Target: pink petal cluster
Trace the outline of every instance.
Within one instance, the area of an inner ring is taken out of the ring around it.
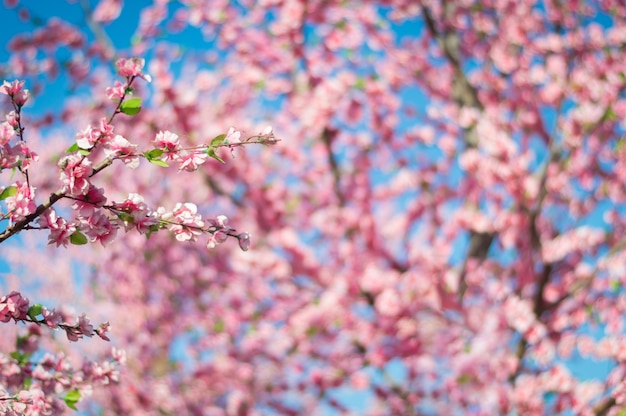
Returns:
[[[0,85],[0,93],[2,93],[10,96],[13,102],[19,107],[21,107],[25,104],[29,97],[29,90],[24,88],[24,81],[15,80],[11,82],[5,81],[1,87]]]
[[[36,207],[34,199],[35,190],[26,183],[16,182],[14,186],[18,189],[16,195],[8,197],[5,200],[10,217],[12,221],[19,221],[35,211]]]
[[[138,58],[121,58],[116,61],[116,67],[119,75],[125,77],[140,77],[144,79],[148,82],[151,82],[151,77],[143,73],[143,68],[145,64],[145,60]]]
[[[126,200],[120,203],[114,204],[114,209],[127,215],[119,217],[122,224],[126,229],[127,231],[134,228],[141,234],[146,234],[150,232],[153,226],[158,225],[158,214],[150,209],[141,195],[135,193],[131,193]]]
[[[15,320],[23,320],[27,318],[27,314],[29,307],[29,303],[28,299],[23,297],[19,292],[13,291],[9,295],[0,297],[0,322],[7,322],[12,319]]]
[[[55,244],[57,247],[62,246],[67,247],[70,242],[70,237],[76,230],[75,226],[67,223],[65,219],[61,217],[58,217],[56,211],[51,208],[47,210],[39,217],[38,222],[39,226],[49,230],[48,240],[48,244]]]
[[[112,158],[120,158],[129,168],[134,169],[138,167],[139,163],[139,158],[137,155],[137,145],[131,143],[126,139],[120,135],[116,135],[113,139],[106,144],[104,151],[107,157]]]
[[[88,192],[91,187],[90,178],[93,170],[91,161],[80,154],[76,153],[63,157],[59,162],[59,167],[61,168],[60,179],[64,185],[64,190],[74,196],[81,196]]]
[[[197,237],[202,234],[204,225],[202,218],[197,212],[197,206],[189,202],[184,203],[177,203],[175,206],[173,211],[169,212],[161,207],[158,211],[161,219],[169,223],[169,230],[174,233],[175,236],[178,241],[195,241]]]

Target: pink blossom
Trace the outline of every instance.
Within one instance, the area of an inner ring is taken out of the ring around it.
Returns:
[[[106,199],[103,188],[99,188],[91,184],[89,190],[83,195],[79,196],[77,201],[75,201],[72,207],[80,216],[85,217],[91,216],[97,208],[102,207],[106,203]]]
[[[197,212],[197,206],[192,203],[177,203],[172,213],[165,212],[161,209],[161,218],[171,223],[168,229],[174,233],[178,241],[195,241],[196,237],[202,234],[201,228],[205,225],[201,217]]]
[[[604,232],[600,229],[595,229],[588,226],[581,226],[557,237],[553,240],[545,241],[542,248],[542,255],[545,262],[555,262],[563,258],[569,254],[578,250],[586,250],[598,244],[604,240]]]
[[[159,131],[156,136],[154,142],[156,148],[161,149],[165,152],[165,156],[166,160],[173,160],[175,157],[175,153],[180,149],[179,139],[178,135],[169,131]]]
[[[24,85],[24,81],[15,80],[11,82],[5,81],[4,82],[2,86],[0,86],[0,93],[5,94],[11,96],[18,94],[22,91]]]
[[[209,239],[207,243],[207,248],[211,249],[224,242],[227,240],[228,236],[227,232],[221,229],[215,232],[210,234]]]
[[[506,319],[510,326],[521,333],[525,333],[533,324],[535,320],[532,308],[528,301],[519,298],[515,296],[510,296],[505,302],[503,306]]]
[[[5,145],[15,136],[15,129],[9,122],[5,121],[0,123],[0,146],[4,146]]]
[[[240,247],[242,251],[246,251],[249,249],[251,242],[249,233],[245,232],[243,233],[242,233],[237,236],[239,244]]]
[[[92,215],[86,218],[81,218],[82,225],[86,227],[83,231],[94,241],[100,242],[104,246],[108,245],[115,237],[117,232],[117,228],[109,219],[106,215],[99,211],[95,211]]]
[[[262,136],[272,136],[273,134],[273,130],[272,126],[268,125],[269,126],[264,127],[260,134]]]
[[[93,19],[98,22],[104,22],[102,23],[110,22],[118,18],[120,14],[122,7],[122,0],[104,0],[99,2],[97,6],[93,12]]]
[[[14,111],[10,111],[6,116],[6,120],[9,125],[13,127],[14,131],[15,130],[19,129],[19,115]]]
[[[42,314],[45,322],[49,327],[54,328],[58,327],[58,325],[62,323],[62,316],[54,309],[50,310],[46,308],[43,308]]]
[[[110,329],[110,324],[109,322],[105,322],[101,324],[100,324],[98,328],[96,329],[95,333],[102,339],[106,341],[110,341],[106,334]]]
[[[93,326],[88,318],[84,313],[79,316],[77,325],[83,335],[85,335],[89,337],[93,336]]]
[[[140,233],[145,234],[150,232],[152,226],[158,223],[157,213],[150,210],[141,195],[134,193],[130,193],[126,201],[115,205],[115,209],[130,215],[130,218],[126,217],[121,217],[121,220],[127,230],[134,227]]]
[[[361,372],[357,372],[351,375],[351,385],[357,390],[363,390],[369,387],[370,383],[370,379],[369,378],[365,373]]]
[[[84,130],[76,134],[76,142],[79,148],[84,149],[91,149],[96,143],[100,137],[100,133],[97,129],[93,129],[91,126],[87,126]]]
[[[89,179],[93,170],[90,161],[81,155],[77,153],[63,157],[59,162],[59,166],[62,170],[60,176],[61,181],[64,183],[66,191],[75,196],[83,195],[88,192],[91,186]]]
[[[19,292],[13,291],[8,295],[0,297],[0,322],[8,322],[11,318],[16,319],[26,319],[29,308],[29,303],[28,299],[23,297]]]
[[[241,132],[235,130],[234,127],[230,127],[226,135],[226,137],[224,143],[229,144],[237,144],[241,142],[240,138],[241,136]]]
[[[48,244],[54,244],[58,247],[62,245],[66,248],[70,242],[70,236],[76,231],[76,227],[67,223],[65,219],[58,217],[55,211],[51,207],[39,217],[38,222],[40,227],[49,229],[50,233],[48,237]]]
[[[399,314],[401,310],[400,298],[396,290],[391,288],[387,288],[380,293],[376,298],[375,305],[376,309],[381,315],[391,317],[395,316]]]
[[[137,76],[142,78],[146,80],[147,82],[151,82],[151,77],[142,72],[146,60],[138,58],[129,58],[131,59],[122,58],[117,60],[116,65],[118,70],[118,74],[125,77],[133,77]]]
[[[12,221],[19,221],[35,211],[36,207],[34,199],[34,188],[29,186],[25,183],[16,182],[15,186],[17,187],[17,194],[6,198],[5,201],[7,208],[10,213],[10,217]]]
[[[22,171],[28,170],[32,161],[37,161],[40,157],[30,149],[24,141],[20,141],[12,147],[11,152],[16,155],[19,160],[19,165]]]
[[[185,170],[191,172],[197,170],[199,166],[207,161],[208,155],[203,151],[199,150],[195,150],[187,153],[187,151],[181,152],[175,155],[173,159],[179,163],[179,171]]]
[[[139,158],[137,155],[137,145],[131,144],[130,142],[120,135],[116,135],[111,141],[106,144],[104,151],[107,157],[114,159],[117,158],[121,159],[129,168],[134,169],[139,166]]]
[[[29,89],[25,89],[20,92],[20,93],[16,94],[13,96],[13,100],[16,106],[21,107],[27,102],[30,96]]]
[[[126,93],[126,85],[124,84],[119,81],[115,81],[113,87],[107,87],[105,93],[108,99],[113,100],[119,100],[123,99]]]

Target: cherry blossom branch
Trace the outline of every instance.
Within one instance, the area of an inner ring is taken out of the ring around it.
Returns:
[[[274,135],[271,127],[267,127],[258,134],[252,135],[242,140],[240,132],[231,127],[227,133],[216,136],[209,143],[198,146],[186,147],[181,146],[177,135],[170,132],[159,132],[154,141],[156,148],[138,153],[137,147],[120,135],[114,135],[111,123],[117,114],[124,113],[132,116],[141,110],[141,100],[137,98],[126,100],[135,78],[140,77],[150,81],[150,77],[142,72],[143,60],[135,59],[117,61],[118,73],[126,78],[126,84],[116,82],[115,87],[107,89],[107,95],[118,102],[109,120],[102,119],[97,129],[89,126],[77,135],[76,142],[66,151],[71,154],[59,160],[59,166],[62,170],[61,177],[65,185],[50,196],[48,200],[38,206],[34,205],[32,188],[17,184],[9,189],[10,193],[0,195],[0,199],[6,199],[9,208],[8,218],[15,221],[0,234],[0,243],[24,229],[50,229],[49,243],[60,245],[88,243],[87,237],[81,233],[81,229],[86,227],[93,241],[99,241],[104,244],[111,240],[115,234],[112,219],[102,216],[98,208],[112,209],[105,205],[104,191],[93,186],[89,180],[119,158],[130,168],[137,167],[140,157],[161,167],[168,167],[168,161],[179,162],[179,170],[194,171],[210,157],[224,163],[215,150],[225,147],[232,149],[250,144],[274,145],[279,141]],[[208,220],[211,227],[204,227],[204,222],[196,215],[197,207],[192,203],[178,204],[175,209],[182,211],[177,214],[169,212],[162,208],[151,210],[146,207],[141,196],[130,196],[124,209],[130,209],[124,219],[118,218],[126,229],[133,228],[148,234],[167,227],[176,234],[176,238],[182,241],[193,240],[200,231],[211,234],[207,247],[213,247],[229,237],[237,238],[242,249],[247,250],[251,242],[248,233],[236,233],[233,228],[227,227],[218,220]],[[92,205],[89,209],[78,216],[78,223],[69,224],[50,210],[61,198],[68,198],[77,200],[73,207],[84,211],[85,205]],[[106,158],[93,166],[88,158],[97,147],[103,147]],[[166,220],[180,214],[181,222]],[[39,227],[34,227],[29,224],[39,218]],[[5,85],[5,89],[13,97],[20,91],[9,91]],[[115,212],[119,218],[123,212]]]
[[[84,394],[89,394],[94,386],[116,384],[119,379],[119,366],[124,366],[126,361],[126,353],[113,347],[102,362],[84,361],[79,369],[74,369],[73,365],[64,354],[54,355],[46,352],[39,361],[30,360],[38,350],[41,333],[39,326],[29,325],[27,334],[17,337],[16,350],[7,355],[0,354],[0,413],[5,414],[46,414],[59,413],[64,406],[77,410],[76,404],[81,400]]]
[[[428,7],[422,4],[422,13],[428,29],[431,35],[437,42],[447,60],[454,70],[455,74],[453,79],[452,96],[459,106],[479,109],[483,109],[476,90],[470,83],[463,70],[460,51],[458,47],[459,43],[459,35],[454,31],[446,31],[442,33],[437,29],[435,21]],[[458,281],[458,300],[462,301],[467,289],[466,276],[469,260],[473,258],[482,262],[486,257],[495,237],[494,233],[481,233],[471,230],[469,237],[469,247],[460,269]],[[465,129],[465,141],[468,148],[475,148],[478,144],[478,137],[475,125]],[[455,6],[448,2],[443,5],[446,14],[451,15]]]
[[[339,202],[340,206],[344,206],[346,202],[345,198],[341,189],[341,174],[337,160],[332,149],[333,139],[337,132],[333,129],[326,127],[322,133],[322,137],[321,137],[326,149],[328,162],[333,176],[333,189],[336,196]]]
[[[54,309],[50,310],[40,304],[36,304],[30,305],[29,300],[21,295],[19,292],[13,291],[9,295],[0,297],[0,322],[19,321],[29,323],[33,323],[40,326],[45,325],[53,329],[61,329],[65,331],[68,339],[75,342],[84,336],[90,337],[97,335],[104,340],[109,341],[106,333],[109,329],[109,323],[105,322],[96,329],[94,329],[88,318],[83,314],[77,319],[75,324],[71,324],[67,323],[68,317]]]

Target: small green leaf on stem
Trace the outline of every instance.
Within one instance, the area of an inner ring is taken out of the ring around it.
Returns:
[[[79,231],[75,231],[70,237],[70,242],[75,245],[83,245],[87,244],[88,241],[86,236]]]
[[[165,167],[169,167],[169,166],[166,162],[159,158],[163,155],[164,151],[161,149],[152,149],[154,150],[147,151],[143,153],[144,156],[149,162],[158,166]]]
[[[158,159],[150,159],[149,162],[158,166],[165,167],[169,167],[169,163],[168,165],[165,161]]]
[[[142,100],[139,98],[132,98],[122,103],[120,107],[120,111],[125,114],[132,116],[137,114],[140,112],[142,104]]]
[[[74,389],[67,393],[63,399],[68,407],[69,407],[74,410],[78,410],[76,406],[76,404],[81,398],[81,394],[78,390]]]
[[[30,307],[28,311],[28,315],[31,319],[36,321],[38,316],[43,312],[43,306],[40,304],[35,304]]]
[[[211,140],[211,144],[210,142],[211,147],[217,147],[221,145],[224,141],[226,137],[226,134],[220,134]]]
[[[14,196],[17,194],[17,187],[13,185],[13,186],[6,187],[0,194],[0,200],[3,200],[9,197]]]
[[[208,156],[220,162],[221,163],[225,163],[225,161],[218,156],[215,151],[215,148],[213,147],[208,147],[206,153],[207,151]]]

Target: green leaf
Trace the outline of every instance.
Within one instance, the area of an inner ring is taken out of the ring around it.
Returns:
[[[123,113],[131,116],[139,113],[141,109],[142,101],[140,98],[132,98],[122,103],[120,110]]]
[[[74,410],[78,410],[76,406],[76,403],[81,399],[81,395],[79,391],[75,389],[68,392],[63,399],[68,407],[69,407]]]
[[[30,307],[28,311],[28,315],[31,319],[36,320],[37,320],[37,316],[41,314],[43,310],[43,306],[40,304],[35,304]]]
[[[361,78],[358,78],[354,85],[356,89],[363,90],[365,89],[366,85],[366,81],[364,78],[360,77]]]
[[[143,154],[148,161],[158,166],[165,167],[169,167],[169,165],[164,161],[160,159],[164,152],[162,149],[152,149],[154,150],[144,152]]]
[[[320,331],[318,327],[312,326],[314,327],[309,327],[306,331],[306,335],[310,338],[311,338],[317,335]]]
[[[214,329],[213,327],[214,332],[218,334],[224,331],[225,327],[225,324],[223,320],[222,319],[218,319],[214,324]]]
[[[18,351],[10,352],[10,356],[15,359],[18,363],[19,365],[23,365],[27,363],[28,361],[28,355]]]
[[[83,155],[86,156],[90,154],[90,150],[84,149],[78,147],[77,143],[74,143],[73,145],[66,149],[65,153],[73,153],[78,152]]]
[[[610,282],[610,286],[613,292],[618,292],[621,288],[622,285],[620,281],[618,280],[613,280]]]
[[[225,161],[218,156],[215,151],[215,148],[211,147],[208,147],[206,153],[207,151],[208,156],[212,157],[213,158],[221,163],[225,163]]]
[[[613,121],[617,120],[617,115],[611,106],[609,106],[606,110],[602,118],[603,121]]]
[[[75,231],[70,237],[70,242],[75,245],[83,245],[87,244],[88,241],[86,236],[79,231]]]
[[[472,378],[468,375],[466,374],[462,374],[457,378],[457,382],[462,385],[468,383],[471,379]]]
[[[216,147],[221,145],[224,141],[226,137],[226,134],[220,134],[211,140],[211,144],[210,142],[211,147]]]
[[[116,214],[119,219],[127,223],[134,224],[134,217],[131,215],[125,212],[117,212]]]
[[[149,159],[149,162],[158,166],[165,167],[169,167],[169,163],[168,165],[165,161],[158,159]]]
[[[6,187],[0,194],[0,200],[3,200],[9,197],[15,196],[17,193],[17,187],[13,185],[12,186]]]
[[[158,158],[163,155],[164,151],[161,149],[152,149],[154,150],[147,151],[143,153],[147,160],[148,159],[149,160]]]

